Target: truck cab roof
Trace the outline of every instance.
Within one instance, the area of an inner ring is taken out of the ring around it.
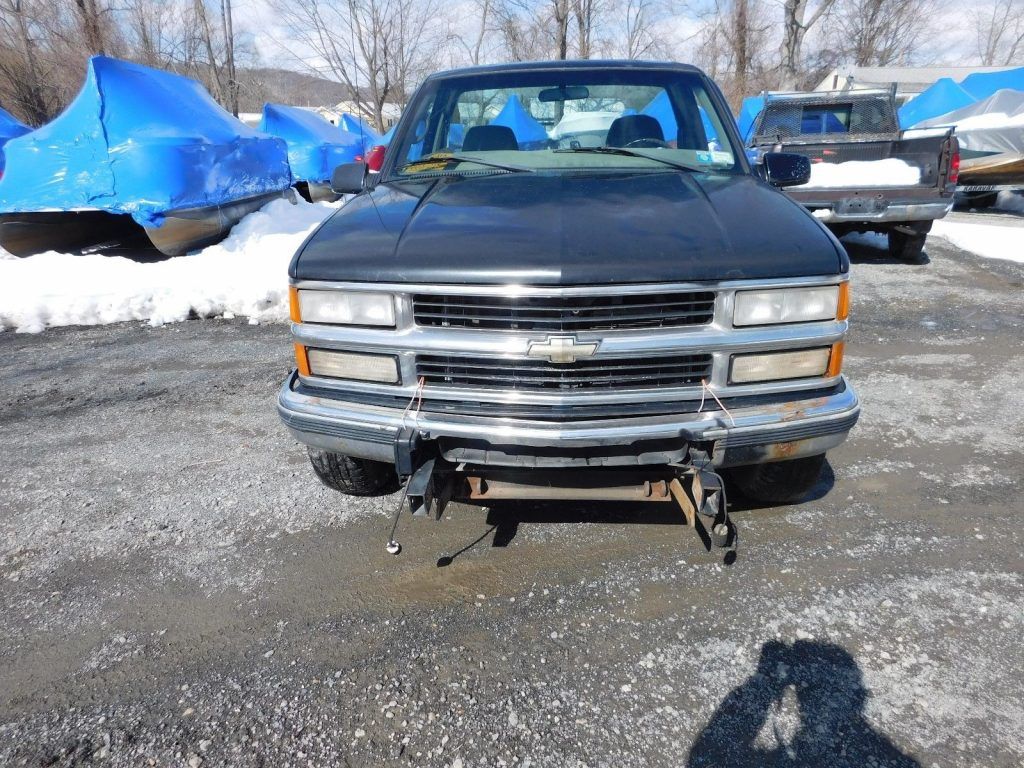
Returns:
[[[429,81],[486,74],[563,70],[602,70],[615,69],[652,71],[663,70],[703,74],[702,70],[692,65],[675,62],[659,62],[611,59],[602,60],[570,60],[515,62],[458,68],[434,73],[425,80]]]

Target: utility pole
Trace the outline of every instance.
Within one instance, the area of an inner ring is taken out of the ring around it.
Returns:
[[[221,0],[222,8],[222,18],[226,48],[226,61],[228,80],[228,91],[231,110],[233,115],[237,117],[239,112],[238,87],[235,64],[233,26],[231,0]]]

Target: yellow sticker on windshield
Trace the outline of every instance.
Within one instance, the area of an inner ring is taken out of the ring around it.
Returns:
[[[405,168],[403,172],[412,173],[416,173],[424,171],[428,171],[443,170],[448,165],[447,161],[440,161],[438,162],[424,163]]]
[[[445,170],[452,153],[443,153],[439,152],[421,160],[413,161],[406,167],[400,170],[407,173],[416,173],[424,171]]]

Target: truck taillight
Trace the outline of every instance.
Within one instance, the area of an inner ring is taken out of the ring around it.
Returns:
[[[379,172],[383,164],[386,148],[384,145],[376,145],[367,153],[366,160],[369,172]]]
[[[950,171],[948,177],[950,184],[957,184],[960,170],[960,155],[959,151],[955,151],[952,156],[950,166]]]

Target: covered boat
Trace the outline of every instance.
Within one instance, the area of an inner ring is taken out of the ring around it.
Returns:
[[[571,140],[580,142],[581,146],[589,146],[596,147],[604,144],[610,126],[622,113],[613,111],[566,111],[562,118],[554,127],[551,132],[552,139],[564,144]]]
[[[741,138],[745,143],[750,138],[749,134],[758,116],[763,109],[766,98],[765,93],[759,95],[746,97],[743,100],[739,114],[737,118],[737,126]]]
[[[954,125],[960,146],[961,162],[958,190],[965,193],[980,193],[989,195],[992,200],[1000,189],[1024,189],[1024,91],[1005,89],[997,91],[987,98],[922,123],[918,127],[923,128]]]
[[[342,113],[339,118],[338,123],[338,128],[351,134],[359,136],[362,142],[364,154],[368,152],[374,147],[381,143],[379,134],[362,119],[350,113]]]
[[[360,136],[340,129],[310,110],[286,105],[268,103],[264,105],[259,129],[265,133],[285,140],[293,179],[299,192],[310,201],[332,200],[337,199],[329,184],[333,171],[337,166],[355,161],[363,155],[363,143]]]
[[[178,255],[220,240],[241,217],[290,190],[291,179],[285,142],[249,128],[222,109],[197,82],[181,76],[97,55],[89,61],[85,84],[73,102],[53,122],[8,142],[5,148],[7,169],[0,183],[0,246],[19,256],[47,250],[72,250],[137,237],[141,227],[154,246],[166,255]]]
[[[641,114],[653,117],[658,121],[666,141],[674,147],[678,140],[678,122],[668,93],[662,90],[641,110]],[[717,132],[703,107],[698,105],[698,110],[709,149],[719,149]]]
[[[950,78],[941,78],[928,88],[904,104],[898,111],[900,126],[906,129],[971,104],[978,100]]]
[[[490,121],[490,125],[504,126],[510,128],[515,136],[520,150],[530,150],[541,149],[547,146],[549,139],[547,131],[523,106],[517,95],[513,94],[507,101],[499,113]],[[448,143],[453,143],[450,135]]]

